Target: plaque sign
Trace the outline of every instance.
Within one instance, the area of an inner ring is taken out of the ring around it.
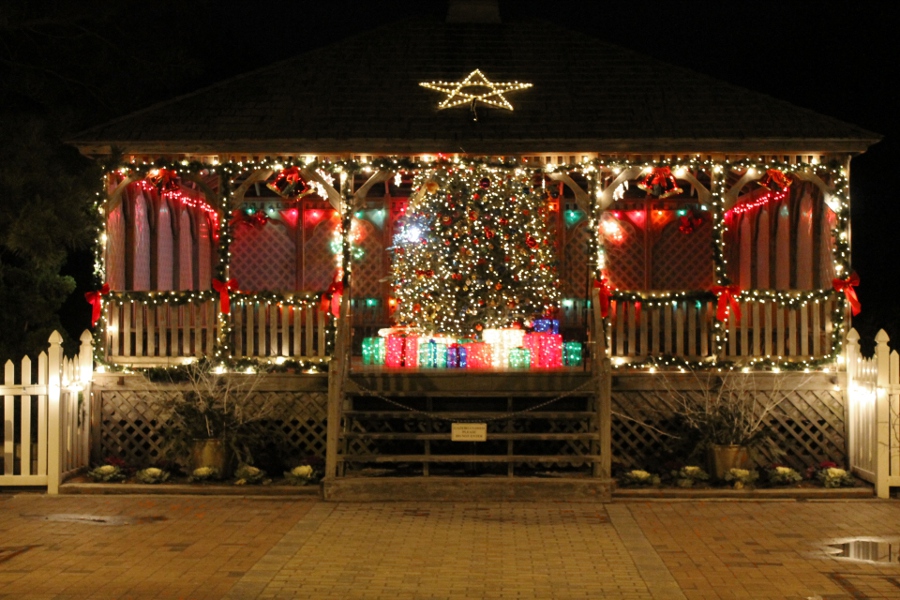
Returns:
[[[487,440],[487,423],[451,423],[451,441],[458,442],[482,442]]]

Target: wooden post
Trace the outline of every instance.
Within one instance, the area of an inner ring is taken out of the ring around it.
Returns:
[[[79,440],[82,445],[80,455],[84,467],[89,466],[91,439],[90,425],[92,421],[91,409],[93,404],[92,400],[91,389],[93,370],[93,337],[89,330],[84,330],[80,338],[81,343],[78,358],[79,379],[82,383],[83,405],[85,412],[82,420],[84,431],[80,433],[81,439]]]
[[[889,495],[889,484],[888,479],[890,475],[889,466],[890,457],[889,453],[891,440],[889,400],[890,382],[890,350],[888,346],[889,336],[882,328],[876,335],[875,359],[877,372],[876,387],[876,429],[874,440],[876,446],[875,451],[876,494],[880,498],[888,499]]]
[[[851,328],[846,337],[845,354],[845,387],[843,391],[844,399],[844,420],[846,433],[845,440],[845,450],[851,470],[854,466],[854,461],[858,460],[858,440],[859,436],[858,427],[858,407],[854,405],[854,399],[850,392],[855,388],[854,383],[858,375],[860,351],[859,342],[860,336],[855,328]]]
[[[47,494],[56,496],[59,492],[62,465],[61,458],[63,433],[62,428],[63,421],[61,411],[61,380],[62,336],[55,330],[49,338],[48,359],[48,377],[47,381],[48,401],[48,472],[48,483]]]
[[[342,243],[343,273],[342,277],[343,291],[339,318],[336,324],[334,354],[329,365],[329,375],[326,450],[326,467],[325,478],[338,477],[338,439],[340,435],[345,384],[349,371],[349,362],[350,336],[352,329],[350,305],[352,292],[351,263],[352,257],[349,239],[352,215],[352,189],[354,173],[350,172],[342,184],[342,201],[339,207],[342,214],[343,238]]]
[[[325,479],[329,479],[337,476],[338,440],[341,430],[340,426],[342,397],[340,381],[341,376],[338,355],[337,351],[329,364],[327,417]],[[340,342],[336,340],[336,346]]]
[[[598,290],[594,289],[591,296],[594,320],[594,340],[592,361],[596,386],[596,417],[599,436],[599,444],[600,462],[594,462],[592,472],[594,477],[609,478],[611,473],[611,362],[608,355],[605,320],[601,315]]]

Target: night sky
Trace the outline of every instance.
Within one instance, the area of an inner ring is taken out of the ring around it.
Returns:
[[[858,290],[864,312],[853,320],[865,338],[884,326],[895,336],[900,336],[900,323],[895,306],[900,287],[894,266],[900,245],[897,233],[900,148],[898,144],[897,93],[892,87],[897,81],[897,18],[876,8],[874,2],[826,3],[798,2],[646,2],[500,0],[503,19],[538,18],[733,83],[860,126],[886,137],[851,164],[851,181],[853,264],[862,281]],[[351,34],[419,14],[444,15],[444,2],[413,0],[390,2],[352,2],[345,0],[322,2],[276,0],[235,10],[208,2],[190,3],[161,15],[150,2],[140,6],[141,19],[162,20],[169,26],[161,29],[159,44],[180,44],[188,55],[200,57],[198,77],[179,93],[333,42]],[[535,40],[539,43],[565,44],[565,40]]]

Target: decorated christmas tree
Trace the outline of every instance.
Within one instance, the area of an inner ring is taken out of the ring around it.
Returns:
[[[557,308],[559,297],[554,241],[550,232],[544,192],[540,184],[535,185],[531,175],[514,169],[448,163],[421,173],[415,182],[413,194],[394,241],[393,268],[394,293],[399,302],[395,317],[398,323],[416,327],[425,332],[470,336],[485,328],[499,328],[526,323]]]

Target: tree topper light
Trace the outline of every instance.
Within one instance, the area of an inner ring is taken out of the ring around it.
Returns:
[[[457,82],[445,82],[441,81],[421,82],[420,86],[447,94],[446,98],[437,105],[440,110],[466,104],[481,102],[487,105],[512,111],[513,107],[505,97],[504,93],[530,88],[533,84],[529,83],[513,82],[492,82],[477,68],[462,80]]]

